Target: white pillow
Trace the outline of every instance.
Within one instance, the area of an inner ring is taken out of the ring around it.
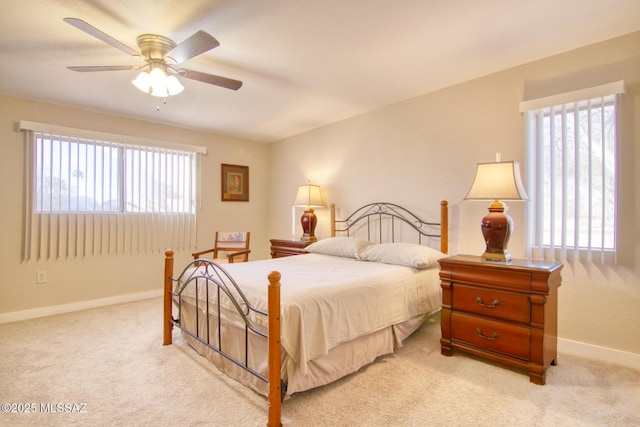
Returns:
[[[435,249],[422,245],[411,243],[386,243],[368,246],[359,252],[358,259],[365,261],[372,261],[406,266],[418,268],[432,268],[438,266],[438,260],[447,256],[447,255]]]
[[[330,237],[313,243],[305,248],[306,252],[321,254],[343,257],[353,258],[357,258],[359,253],[363,248],[373,244],[372,242],[353,238],[343,237]]]

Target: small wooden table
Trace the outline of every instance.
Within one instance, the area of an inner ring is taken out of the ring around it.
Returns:
[[[483,261],[480,257],[461,255],[440,260],[440,275],[443,298],[441,318],[441,354],[451,357],[454,348],[528,371],[532,383],[544,385],[547,367],[557,364],[557,290],[561,283],[562,263],[525,260],[513,260],[509,262]]]
[[[309,245],[314,242],[308,241],[293,240],[281,239],[271,239],[271,257],[275,258],[298,255],[306,253],[305,247]]]

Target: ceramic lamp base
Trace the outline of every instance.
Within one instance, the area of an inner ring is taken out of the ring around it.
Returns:
[[[489,213],[482,219],[481,228],[487,248],[481,257],[486,260],[508,262],[512,259],[507,247],[513,228],[513,220],[507,213],[508,207],[503,203],[496,200],[489,207]]]
[[[303,231],[303,234],[300,240],[305,242],[312,241],[310,242],[318,241],[314,234],[315,229],[317,222],[317,217],[315,216],[313,208],[309,207],[304,212],[301,218],[301,223]]]

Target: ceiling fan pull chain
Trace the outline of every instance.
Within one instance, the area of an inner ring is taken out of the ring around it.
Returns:
[[[164,98],[161,100],[162,104],[166,105],[167,103],[167,98]],[[160,111],[160,104],[159,102],[156,108],[156,111]]]

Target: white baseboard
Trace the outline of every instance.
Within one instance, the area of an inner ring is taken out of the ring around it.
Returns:
[[[558,338],[558,352],[565,353],[616,364],[631,368],[640,370],[640,354],[633,353],[594,345],[560,338]]]
[[[74,303],[59,305],[6,313],[0,313],[0,323],[5,323],[24,320],[88,309],[123,303],[163,296],[163,290],[149,291],[137,293],[121,295],[105,298]]]

